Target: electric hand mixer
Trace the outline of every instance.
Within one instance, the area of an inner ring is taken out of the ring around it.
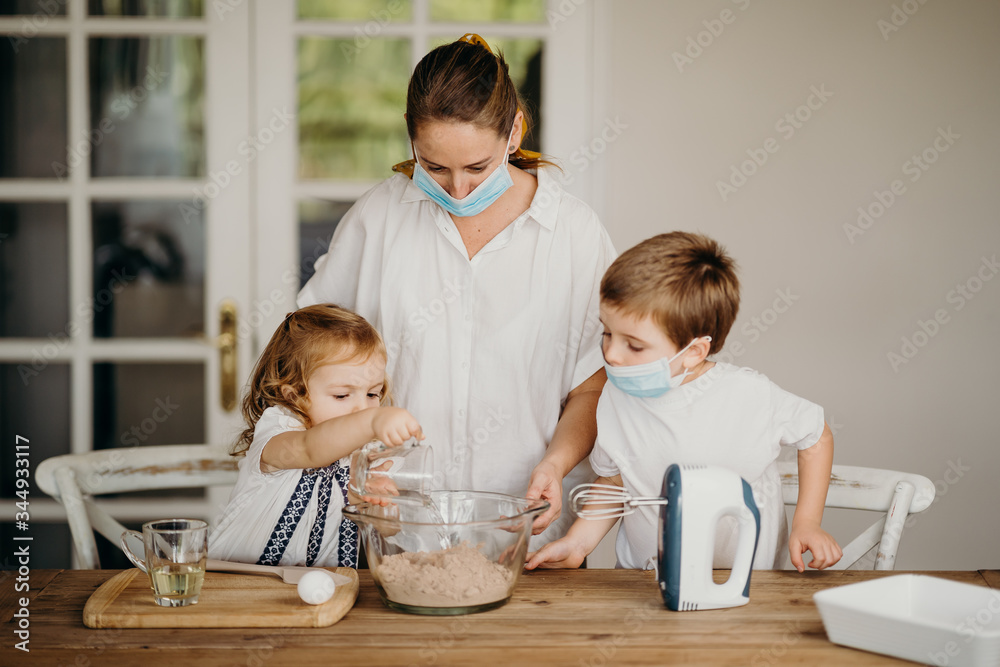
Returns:
[[[643,506],[661,505],[658,541],[658,581],[667,608],[676,611],[727,608],[749,603],[750,574],[760,529],[760,515],[749,484],[733,471],[716,466],[672,464],[666,471],[660,497],[631,497],[622,487],[597,484],[584,484],[573,489],[570,499],[577,514],[583,518],[601,518],[622,517]],[[735,558],[729,579],[720,585],[713,582],[712,573],[716,523],[727,514],[735,518],[740,527]]]

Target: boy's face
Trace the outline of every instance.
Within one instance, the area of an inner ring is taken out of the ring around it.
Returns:
[[[600,319],[604,327],[602,346],[605,359],[610,366],[632,366],[648,363],[664,358],[671,358],[678,353],[678,348],[649,316],[636,318],[625,314],[620,310],[602,302],[600,306]],[[679,369],[681,359],[674,362]]]

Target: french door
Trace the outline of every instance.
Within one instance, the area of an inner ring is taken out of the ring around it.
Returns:
[[[564,159],[564,186],[597,206],[591,164],[565,161],[586,151],[604,123],[593,118],[593,17],[587,2],[527,0],[0,0],[0,500],[14,508],[16,444],[29,440],[31,468],[52,455],[164,444],[230,443],[242,426],[236,400],[258,354],[295,299],[347,207],[410,154],[402,116],[409,72],[428,49],[474,31],[502,50],[537,125],[528,145]],[[102,501],[126,524],[179,515],[215,519],[227,499],[228,489]],[[30,489],[30,531],[41,548],[32,567],[70,567],[71,543],[62,508],[32,485]],[[128,566],[114,547],[99,539],[103,567]],[[0,541],[9,546],[18,529],[10,512],[0,518]]]
[[[253,332],[245,318],[251,299],[250,168],[240,148],[252,133],[249,106],[249,11],[218,14],[196,0],[165,2],[19,0],[0,3],[0,276],[2,284],[0,315],[0,494],[13,509],[15,494],[15,443],[28,443],[30,469],[49,456],[100,450],[142,446],[229,441],[240,422],[231,398],[251,360]],[[71,546],[62,508],[31,484],[28,509],[33,567],[69,567]],[[104,501],[123,522],[133,525],[152,518],[175,515],[212,517],[229,494],[222,489],[214,495],[200,491]],[[220,312],[234,323],[229,354],[228,388],[223,389],[219,346]],[[6,546],[21,529],[8,511],[0,525]],[[99,539],[105,567],[119,563],[114,547]]]

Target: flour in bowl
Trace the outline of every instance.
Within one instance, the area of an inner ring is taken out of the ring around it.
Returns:
[[[408,552],[385,557],[373,573],[388,598],[395,602],[412,606],[433,607],[455,607],[479,605],[498,601],[507,598],[513,582],[514,575],[509,569],[488,559],[466,543],[443,550],[428,552]]]

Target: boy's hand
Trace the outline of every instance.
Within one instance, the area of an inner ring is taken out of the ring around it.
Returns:
[[[415,418],[406,409],[395,407],[381,407],[373,409],[372,424],[372,430],[376,438],[387,445],[400,446],[411,438],[424,439],[421,427]]]
[[[579,568],[588,553],[574,540],[567,536],[543,546],[538,552],[528,553],[525,569],[532,570],[540,566],[544,569],[553,568]]]
[[[813,557],[808,567],[822,570],[835,564],[842,558],[842,550],[833,537],[817,524],[793,525],[789,539],[789,551],[791,562],[800,573],[805,571],[802,555],[805,551],[810,551]]]

